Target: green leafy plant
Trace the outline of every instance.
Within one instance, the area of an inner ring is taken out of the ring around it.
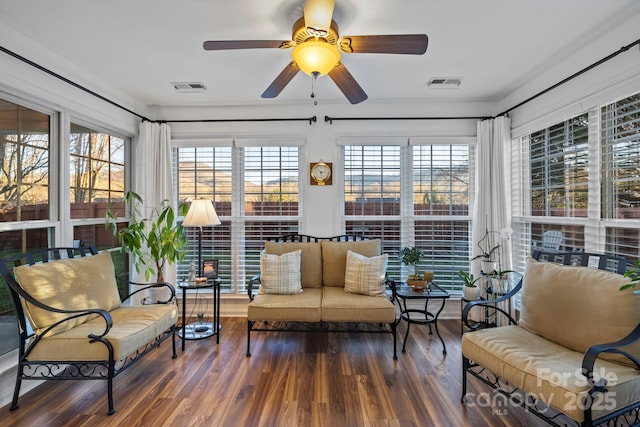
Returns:
[[[106,214],[106,228],[111,228],[121,245],[121,251],[131,255],[136,272],[140,273],[142,266],[144,266],[145,281],[149,281],[151,275],[156,274],[158,284],[164,282],[164,268],[166,263],[170,264],[183,260],[187,241],[182,225],[176,225],[175,221],[176,215],[174,210],[167,200],[163,200],[159,208],[154,208],[151,215],[146,219],[140,212],[143,200],[137,193],[130,191],[125,194],[125,203],[131,206],[133,217],[129,225],[118,231],[117,215],[109,208]],[[179,215],[185,215],[188,210],[188,204],[181,204],[178,209]]]
[[[403,247],[400,252],[401,260],[404,265],[413,267],[414,273],[409,276],[407,280],[420,280],[421,276],[419,272],[419,267],[418,265],[422,259],[424,255],[423,251],[416,247]]]
[[[627,270],[624,274],[624,276],[630,278],[630,283],[623,285],[618,289],[621,291],[634,288],[640,285],[640,260],[637,260],[632,267]]]
[[[458,274],[462,279],[465,287],[476,287],[476,283],[480,280],[480,277],[476,278],[475,278],[473,274],[465,271],[459,271]]]

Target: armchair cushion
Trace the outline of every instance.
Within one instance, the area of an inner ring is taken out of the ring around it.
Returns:
[[[509,385],[526,391],[530,394],[545,401],[579,422],[584,421],[584,414],[581,403],[590,390],[587,381],[580,371],[583,353],[568,349],[515,325],[491,328],[464,334],[462,342],[462,351],[464,355],[507,381]],[[594,417],[602,416],[610,406],[613,398],[616,407],[621,407],[640,400],[640,378],[636,369],[620,364],[602,360],[597,360],[595,368],[596,376],[604,373],[607,380],[608,395],[596,395]]]
[[[111,256],[108,252],[103,252],[97,255],[78,258],[56,260],[41,264],[17,266],[14,270],[15,279],[31,296],[49,306],[60,309],[69,310],[103,309],[109,311],[119,306],[121,302],[115,278],[115,273]],[[45,311],[24,300],[24,308],[27,316],[33,328],[38,334],[56,322],[69,317],[69,314]],[[71,329],[95,317],[96,316],[83,316],[64,322],[52,330],[49,335],[60,333]]]
[[[522,289],[522,307],[519,325],[534,333],[577,352],[584,353],[590,346],[623,338],[640,323],[640,300],[628,292],[618,291],[621,285],[630,282],[624,276],[606,271],[582,267],[565,266],[552,263],[541,263],[529,257]],[[624,349],[640,358],[640,343],[636,343]],[[602,358],[632,363],[621,356],[603,353]]]
[[[109,312],[113,321],[113,326],[105,337],[112,344],[114,352],[114,360],[122,360],[153,340],[176,323],[178,316],[177,304],[152,304],[140,306],[130,306],[124,305]],[[47,336],[35,347],[30,355],[30,359],[35,361],[66,360],[99,361],[108,360],[107,346],[97,342],[88,345],[87,335],[101,333],[105,327],[104,319],[99,316],[74,328],[57,334],[53,336]]]

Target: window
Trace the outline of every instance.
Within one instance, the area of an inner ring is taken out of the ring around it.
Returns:
[[[392,278],[405,280],[409,272],[393,254],[398,254],[402,246],[417,246],[423,250],[425,257],[421,264],[421,270],[433,270],[438,283],[450,290],[459,290],[461,285],[457,274],[459,270],[469,270],[469,241],[471,221],[469,214],[471,144],[453,144],[423,143],[417,140],[404,145],[344,145],[343,150],[345,179],[344,196],[344,212],[346,232],[382,239],[384,252],[392,255],[389,259],[388,271]]]
[[[3,230],[0,234],[3,243],[0,255],[2,259],[45,246],[52,240],[53,231],[46,222],[51,219],[50,204],[50,155],[51,115],[39,112],[15,103],[0,99],[0,201],[0,220],[3,224]],[[13,307],[6,285],[2,283],[0,287],[0,355],[18,347],[18,334]],[[26,224],[22,221],[35,221],[40,220],[39,223]]]
[[[0,152],[1,158],[0,185],[0,221],[7,222],[33,220],[50,220],[49,203],[49,173],[50,115],[38,112],[22,106],[0,99]]]
[[[550,127],[516,139],[520,149],[514,151],[513,163],[519,174],[530,179],[522,179],[514,189],[513,227],[515,236],[520,236],[516,248],[517,267],[522,268],[532,243],[540,242],[546,230],[560,230],[563,234],[562,250],[581,250],[621,256],[633,261],[639,259],[640,237],[640,179],[640,93],[591,110]]]
[[[630,97],[603,107],[601,114],[602,123],[601,127],[602,139],[602,175],[603,179],[602,192],[603,201],[602,206],[602,218],[640,218],[640,93]]]
[[[588,119],[587,114],[582,114],[530,135],[530,160],[531,200],[532,216],[541,216],[586,217],[588,197],[587,185],[588,171]]]
[[[267,238],[279,236],[288,232],[297,233],[299,224],[299,187],[300,149],[297,144],[282,146],[273,141],[237,141],[233,146],[231,141],[212,141],[201,146],[179,146],[174,149],[174,161],[178,200],[182,202],[196,198],[208,198],[214,201],[214,206],[222,224],[214,227],[203,227],[202,246],[202,259],[217,259],[219,263],[219,275],[223,280],[223,293],[239,293],[244,291],[247,280],[259,271],[259,255]],[[198,235],[196,230],[187,229],[189,245],[186,258],[177,268],[178,280],[186,280],[188,276],[188,266],[190,262],[197,262]]]
[[[128,146],[128,140],[111,134],[73,123],[71,123],[69,144],[70,162],[70,216],[72,221],[74,245],[96,246],[98,250],[115,248],[120,245],[110,229],[105,228],[105,215],[108,208],[125,216],[124,200],[125,184],[125,162]],[[118,280],[118,285],[122,298],[128,294],[128,256],[118,251],[113,251],[112,256]],[[126,225],[126,219],[118,225],[119,229]]]
[[[602,200],[601,213],[603,220],[607,223],[606,232],[606,251],[633,260],[640,258],[640,228],[638,221],[640,214],[640,93],[629,97],[605,106],[601,110],[602,178]]]

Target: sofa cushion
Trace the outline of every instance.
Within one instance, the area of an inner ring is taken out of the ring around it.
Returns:
[[[381,243],[380,239],[373,239],[371,240],[351,241],[347,242],[325,241],[321,241],[322,250],[323,276],[323,285],[326,286],[344,287],[345,283],[345,278],[347,251],[349,250],[368,257],[376,256],[381,254]]]
[[[368,296],[350,293],[345,292],[343,288],[333,287],[324,287],[322,301],[322,320],[329,322],[360,322],[389,323],[395,321],[395,308],[393,304],[385,295],[377,296]]]
[[[285,253],[281,255],[268,254],[264,251],[261,252],[260,259],[261,280],[260,293],[273,294],[294,294],[302,292],[300,276],[300,269],[301,249],[296,251]]]
[[[520,325],[532,332],[570,349],[583,353],[592,345],[617,341],[632,331],[640,322],[640,299],[634,296],[631,291],[618,291],[621,285],[630,282],[627,278],[611,272],[583,267],[564,266],[553,263],[543,263],[529,257],[523,282]],[[626,348],[637,357],[640,357],[640,342]],[[614,360],[625,361],[621,356],[602,353],[601,357]]]
[[[18,266],[13,270],[16,280],[24,290],[38,300],[51,307],[68,310],[82,310],[99,308],[109,311],[119,306],[121,302],[115,278],[115,273],[111,255],[107,252],[103,252],[97,255],[84,257],[57,260],[39,264]],[[40,333],[49,326],[69,316],[69,314],[51,312],[43,310],[25,301],[24,306],[25,312],[34,330]],[[66,331],[93,318],[92,316],[83,316],[58,325],[50,334]]]
[[[371,296],[379,296],[383,294],[385,290],[385,285],[384,281],[385,277],[388,256],[385,254],[372,257],[368,257],[361,255],[349,250],[347,254],[345,277],[345,285],[344,290],[349,293],[353,293]]]
[[[468,358],[488,369],[514,386],[527,393],[532,397],[539,398],[579,422],[585,419],[580,403],[587,394],[586,378],[581,374],[581,370],[583,354],[547,340],[520,327],[513,325],[465,333],[462,338],[462,353]],[[603,396],[596,397],[595,402],[600,402],[594,409],[594,416],[598,417],[613,410],[612,403],[619,408],[640,400],[640,378],[636,369],[624,365],[597,359],[594,370],[595,375],[606,376],[608,392]]]
[[[301,293],[289,295],[259,294],[248,304],[248,321],[285,321],[318,322],[321,320],[321,311],[322,289],[318,288],[310,288]]]
[[[112,344],[114,351],[114,360],[121,360],[152,341],[175,324],[178,318],[177,304],[152,304],[135,306],[124,305],[110,311],[113,321],[113,326],[105,337]],[[39,360],[98,361],[108,360],[108,354],[106,346],[99,342],[90,343],[88,337],[90,333],[98,334],[104,331],[105,323],[102,317],[97,317],[74,328],[57,334],[53,336],[48,335],[38,343],[30,354],[29,359],[35,361]]]
[[[318,242],[273,242],[267,241],[265,244],[266,253],[270,254],[281,255],[285,253],[301,250],[301,264],[300,268],[301,274],[301,282],[302,288],[318,288],[322,286],[322,263],[321,244]]]

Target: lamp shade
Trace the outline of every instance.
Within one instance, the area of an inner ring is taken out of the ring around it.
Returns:
[[[221,222],[218,217],[211,200],[201,199],[197,199],[192,201],[188,211],[182,224],[182,225],[187,227],[206,226],[211,226],[221,224]]]
[[[292,58],[301,70],[310,76],[317,72],[320,75],[324,75],[331,71],[340,61],[340,52],[336,45],[331,44],[321,39],[316,40],[312,39],[304,42],[295,46],[292,52]]]

